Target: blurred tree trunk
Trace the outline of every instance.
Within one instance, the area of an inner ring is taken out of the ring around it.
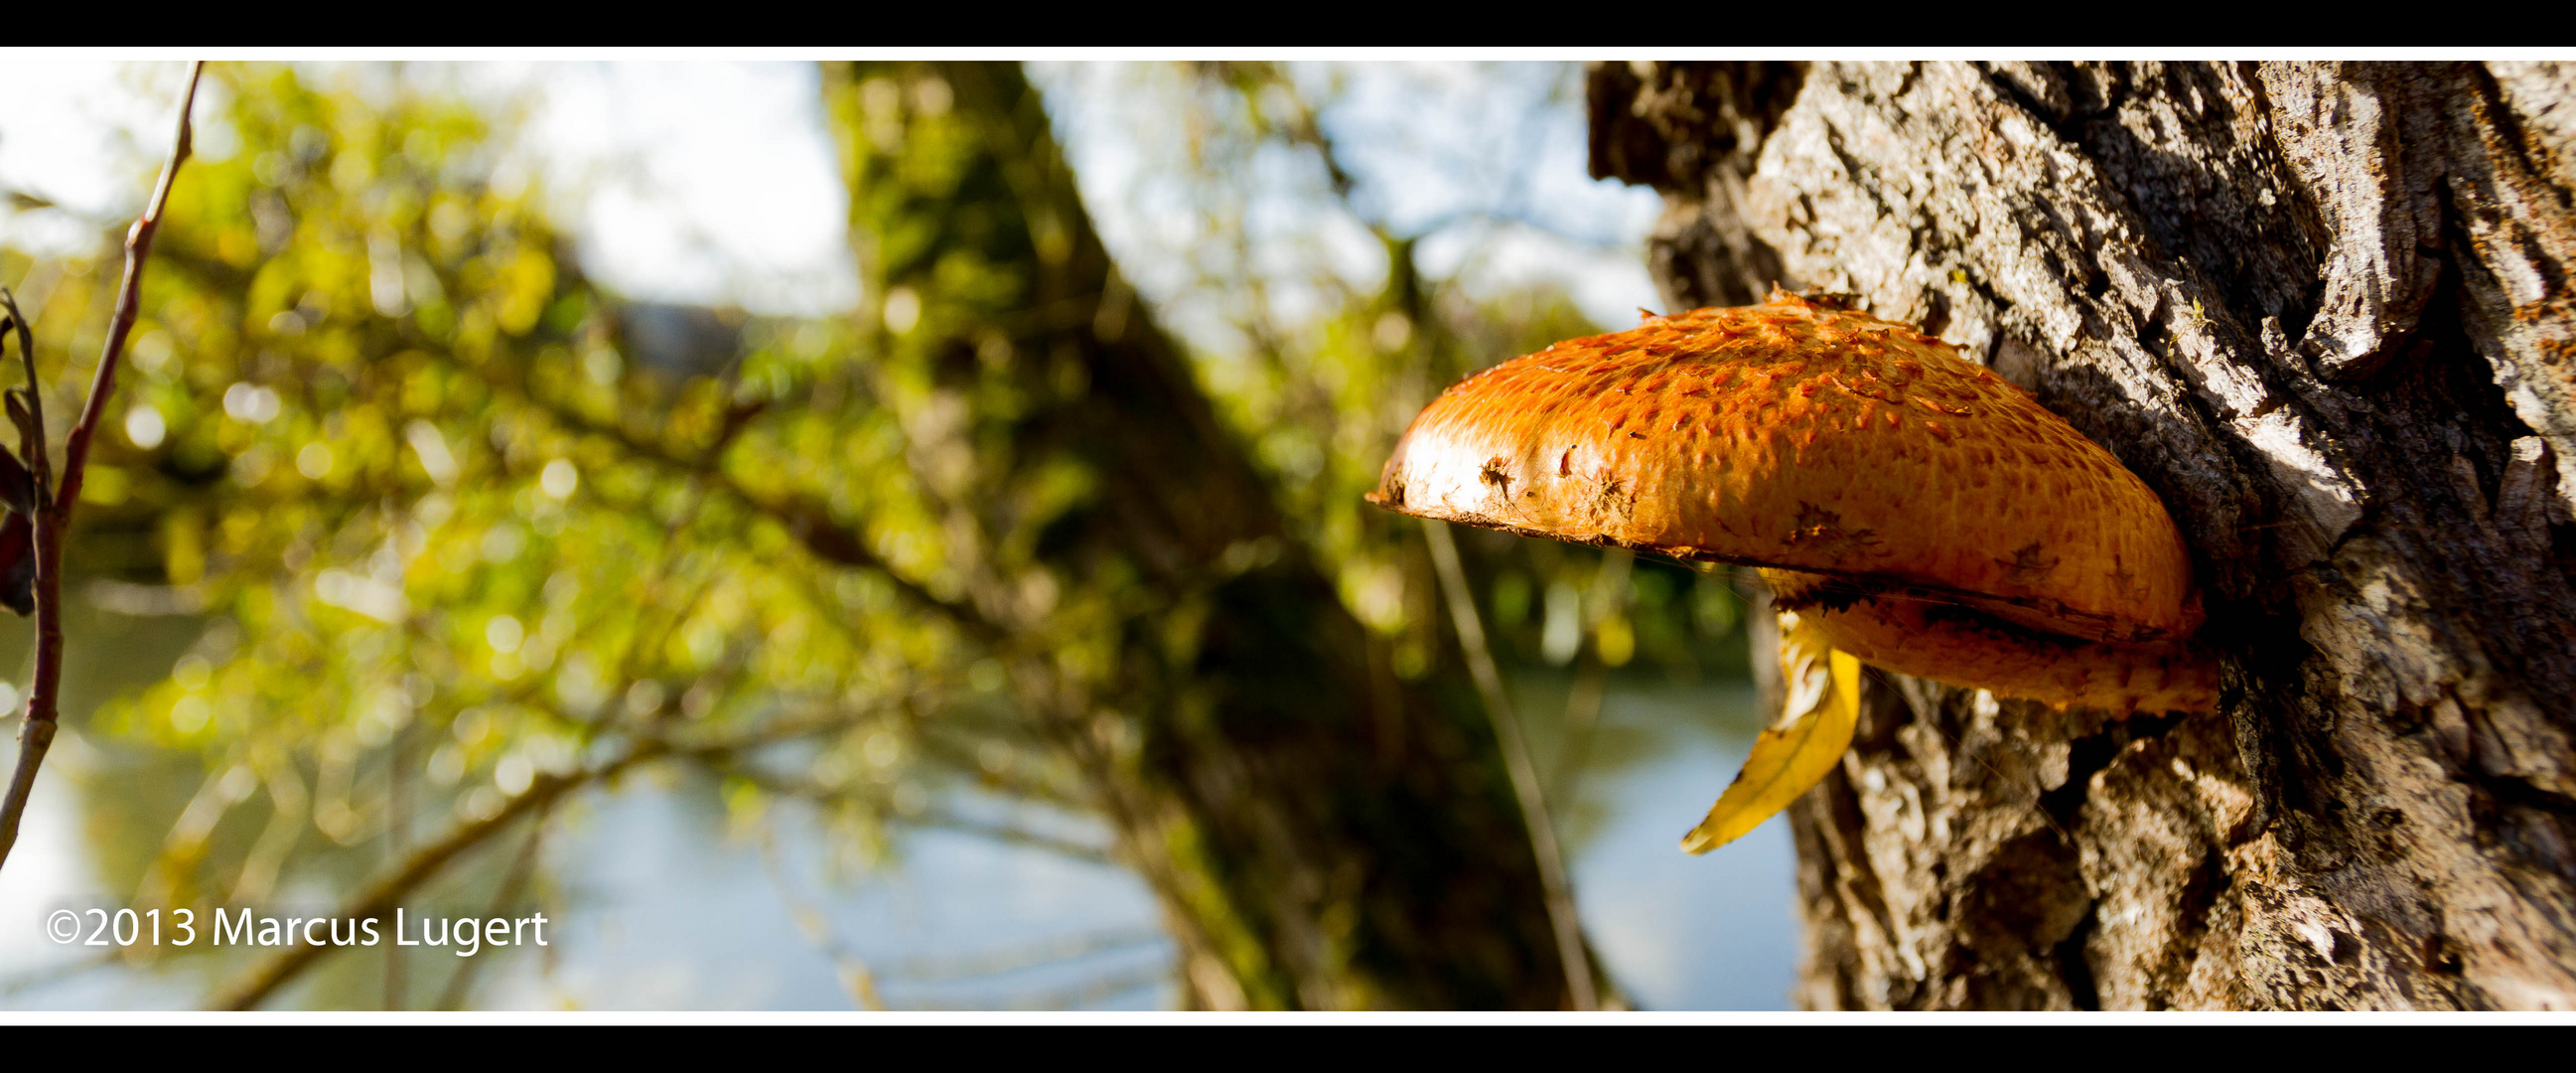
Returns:
[[[1208,1008],[1561,1007],[1565,985],[1528,840],[1477,700],[1453,661],[1426,681],[1404,682],[1287,528],[1241,445],[1222,427],[1185,361],[1121,278],[1092,228],[1037,96],[1015,65],[828,65],[825,95],[843,151],[867,313],[886,327],[876,376],[879,401],[902,416],[918,481],[941,522],[956,613],[1007,665],[1016,699],[1083,776],[1125,859],[1154,889],[1178,945],[1188,1002]]]
[[[1674,306],[1744,303],[1769,282],[1858,293],[1877,314],[1921,323],[2024,387],[2121,458],[2163,496],[2191,543],[2226,675],[2220,712],[2120,718],[2040,708],[1893,677],[1873,687],[1854,752],[1793,814],[1808,940],[1800,1001],[1825,1008],[2021,1007],[2576,1008],[2576,593],[2570,578],[2576,427],[2576,68],[2531,64],[2130,64],[1600,66],[1591,72],[1595,172],[1657,186],[1668,198],[1653,265]]]

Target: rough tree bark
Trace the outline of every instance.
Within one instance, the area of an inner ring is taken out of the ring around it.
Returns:
[[[2576,1008],[2576,525],[2576,301],[2576,67],[2535,64],[2124,64],[1602,65],[1591,72],[1595,173],[1656,185],[1668,198],[1653,265],[1674,306],[1743,303],[1768,283],[1857,293],[1879,315],[1919,322],[2025,388],[2118,456],[2162,495],[2189,539],[2225,669],[2221,711],[2121,717],[2047,709],[1892,676],[1873,683],[1854,752],[1793,814],[1808,940],[1798,1000],[1818,1008]]]
[[[851,187],[852,232],[872,310],[900,301],[878,369],[879,400],[898,411],[965,599],[957,610],[1008,665],[1020,705],[1085,776],[1093,803],[1115,832],[1120,855],[1155,891],[1177,945],[1188,1003],[1211,1008],[1561,1008],[1567,991],[1530,845],[1485,718],[1455,660],[1420,682],[1397,679],[1384,645],[1350,615],[1283,518],[1241,444],[1224,429],[1179,352],[1124,283],[1092,227],[1037,96],[1014,64],[827,64],[827,92]]]

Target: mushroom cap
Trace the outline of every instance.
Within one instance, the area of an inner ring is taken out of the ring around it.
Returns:
[[[1774,290],[1766,304],[1655,317],[1633,330],[1566,341],[1465,378],[1420,413],[1397,445],[1369,501],[1404,513],[1558,539],[1824,575],[1852,591],[1966,605],[2028,628],[2090,640],[2143,641],[2186,636],[2200,625],[2187,551],[2164,505],[2132,472],[2026,394],[1920,330]]]

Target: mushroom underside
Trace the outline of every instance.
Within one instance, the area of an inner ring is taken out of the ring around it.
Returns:
[[[2216,708],[2218,667],[2210,651],[2189,639],[2124,642],[2093,641],[2030,629],[1970,604],[1860,588],[1839,577],[1767,568],[1762,574],[1773,590],[1775,606],[1810,617],[1835,648],[1885,670],[2064,708],[2096,708],[2122,713],[2137,711],[2206,711]]]

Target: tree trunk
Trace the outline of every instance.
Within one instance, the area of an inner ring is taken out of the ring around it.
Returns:
[[[1126,860],[1154,889],[1179,947],[1188,1002],[1210,1008],[1560,1008],[1566,995],[1534,858],[1487,724],[1456,661],[1421,682],[1399,680],[1380,641],[1351,616],[1281,517],[1241,444],[1222,427],[1184,360],[1122,280],[1093,230],[1036,95],[1015,66],[994,64],[829,65],[827,94],[850,178],[853,230],[871,313],[884,322],[878,401],[901,416],[923,503],[944,533],[943,572],[962,593],[952,609],[1009,669],[1019,705],[1082,777]]]
[[[1653,265],[1673,305],[1743,303],[1766,283],[1857,293],[1877,315],[1920,323],[2023,387],[2123,460],[2163,497],[2189,541],[2224,673],[2220,711],[2122,717],[2041,707],[1888,675],[1872,684],[1855,745],[1839,772],[1792,810],[1808,939],[1799,1001],[1818,1008],[2576,1008],[2576,588],[2571,588],[2576,452],[2576,68],[2538,64],[2306,64],[1605,65],[1591,72],[1595,172],[1655,184],[1668,198]]]

